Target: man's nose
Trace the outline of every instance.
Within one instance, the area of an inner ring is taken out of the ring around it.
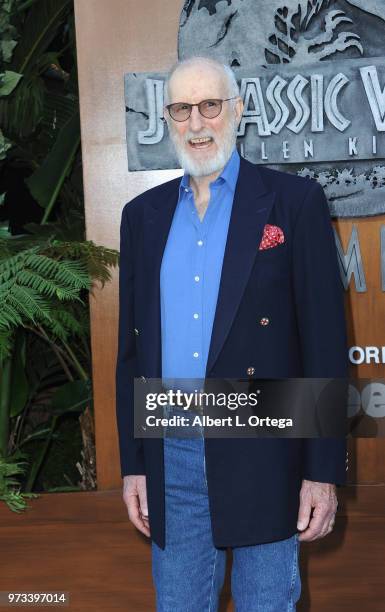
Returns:
[[[191,114],[189,120],[189,126],[192,131],[199,131],[203,126],[203,122],[202,120],[204,119],[200,113],[198,108],[197,106],[193,106],[191,112]]]

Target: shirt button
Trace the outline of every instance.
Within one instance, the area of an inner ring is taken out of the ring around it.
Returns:
[[[200,240],[197,242],[198,246],[202,246],[203,245],[203,241],[201,240]]]
[[[199,355],[199,353],[198,352],[194,352],[193,355],[196,359]]]
[[[200,278],[197,274],[194,278],[194,279],[197,283],[200,279]]]
[[[194,313],[193,317],[195,318],[193,319],[198,319],[199,315],[198,313]]]
[[[186,187],[184,188],[185,192],[188,192],[190,190]]]

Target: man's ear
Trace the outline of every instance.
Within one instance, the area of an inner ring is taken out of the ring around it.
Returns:
[[[240,97],[238,97],[235,104],[235,110],[237,123],[239,126],[239,124],[241,120],[244,108],[244,104],[242,98]]]

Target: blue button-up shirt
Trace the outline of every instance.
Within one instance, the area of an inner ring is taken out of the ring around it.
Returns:
[[[173,218],[162,260],[160,275],[162,359],[162,379],[170,385],[173,378],[203,379],[205,374],[222,268],[223,259],[235,189],[239,171],[240,159],[236,147],[222,172],[210,185],[210,200],[202,222],[195,206],[193,191],[189,185],[189,175],[185,172],[180,184],[178,201]]]

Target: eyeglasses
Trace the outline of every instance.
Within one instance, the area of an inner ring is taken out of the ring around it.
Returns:
[[[197,106],[201,115],[206,118],[215,118],[221,113],[222,107],[222,102],[238,98],[237,96],[226,99],[207,99],[195,104],[192,104],[184,102],[179,102],[166,105],[166,107],[172,119],[176,121],[185,121],[190,117],[193,106]]]

